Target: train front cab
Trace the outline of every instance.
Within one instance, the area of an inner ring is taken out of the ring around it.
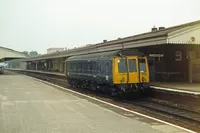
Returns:
[[[115,57],[113,60],[113,84],[114,84],[119,88],[124,91],[131,92],[129,91],[148,90],[149,88],[149,72],[147,59],[146,57],[134,56],[127,56],[125,57]]]

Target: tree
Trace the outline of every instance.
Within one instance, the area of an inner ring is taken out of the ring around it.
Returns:
[[[29,56],[29,52],[28,51],[24,51],[21,53],[23,53],[27,56]]]
[[[37,56],[38,55],[37,51],[31,51],[29,54],[29,56]]]
[[[32,51],[30,52],[26,51],[21,52],[23,53],[27,56],[35,56],[39,55],[37,51]]]

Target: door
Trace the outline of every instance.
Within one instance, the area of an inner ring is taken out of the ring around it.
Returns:
[[[127,58],[123,57],[124,58],[120,57],[115,57],[113,63],[113,83],[116,84],[117,84],[138,83],[139,79],[138,81],[137,63],[137,58],[136,56],[132,56],[130,57],[125,57]]]
[[[155,58],[149,57],[148,59],[148,63],[150,76],[150,81],[155,81]]]

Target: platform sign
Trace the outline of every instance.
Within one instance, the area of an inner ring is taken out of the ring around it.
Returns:
[[[149,57],[164,57],[164,54],[149,54]]]

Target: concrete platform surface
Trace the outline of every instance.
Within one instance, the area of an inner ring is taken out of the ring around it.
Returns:
[[[6,72],[4,75],[0,75],[0,133],[185,133],[186,131],[151,119],[139,116],[135,114],[129,114],[125,112],[126,116],[118,113],[102,106],[94,103],[82,97],[78,97],[70,92],[62,91],[28,76]]]
[[[165,82],[167,83],[161,82],[152,82],[151,85],[153,87],[163,89],[171,89],[177,91],[182,91],[187,93],[187,92],[189,93],[200,94],[200,83],[190,83],[192,84],[181,82]]]

